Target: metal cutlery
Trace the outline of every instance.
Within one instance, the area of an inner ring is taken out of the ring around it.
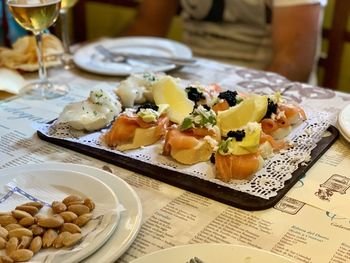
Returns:
[[[180,66],[185,66],[192,65],[197,61],[193,59],[167,57],[151,55],[138,54],[122,52],[112,52],[102,45],[97,45],[95,48],[98,52],[111,61],[118,63],[122,63],[129,59],[144,60],[155,61],[174,64]]]

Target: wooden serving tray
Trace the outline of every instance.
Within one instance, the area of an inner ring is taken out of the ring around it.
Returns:
[[[276,196],[269,199],[265,199],[242,192],[205,180],[176,171],[161,167],[139,160],[118,154],[117,152],[111,152],[80,143],[50,137],[37,130],[38,137],[49,142],[87,155],[133,171],[189,191],[244,210],[261,210],[269,208],[275,205],[289,190],[316,162],[331,145],[335,142],[339,135],[339,131],[333,126],[329,126],[328,131],[330,135],[322,138],[311,152],[311,160],[305,165],[300,165],[296,171],[292,174],[292,178],[285,182],[284,188],[278,191]]]

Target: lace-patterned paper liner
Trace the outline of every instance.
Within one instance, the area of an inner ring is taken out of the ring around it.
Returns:
[[[294,171],[301,165],[306,165],[311,157],[311,151],[317,146],[317,142],[321,139],[331,122],[331,117],[328,113],[307,109],[307,120],[293,129],[291,133],[287,138],[294,146],[286,150],[283,150],[266,160],[263,168],[257,172],[251,180],[247,181],[232,181],[228,183],[223,182],[215,178],[215,166],[209,162],[204,162],[193,165],[183,165],[168,157],[161,155],[162,147],[162,143],[160,143],[134,150],[123,152],[112,149],[104,145],[100,139],[101,135],[105,133],[107,129],[92,133],[88,133],[71,129],[67,124],[55,124],[41,126],[39,130],[48,137],[56,138],[78,143],[110,152],[115,153],[135,159],[141,160],[147,163],[197,177],[239,191],[262,198],[267,199],[277,195],[277,191],[284,188],[285,182],[291,178]]]

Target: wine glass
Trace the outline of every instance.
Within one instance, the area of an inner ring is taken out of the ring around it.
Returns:
[[[61,6],[60,13],[62,41],[63,43],[64,53],[61,58],[61,60],[65,69],[69,69],[75,66],[72,62],[72,55],[70,49],[70,41],[68,28],[68,10],[75,5],[78,1],[79,0],[62,0],[61,2]]]
[[[7,3],[12,14],[16,21],[25,29],[31,31],[34,35],[36,40],[37,48],[36,47],[39,69],[39,80],[28,84],[22,89],[21,93],[28,96],[28,98],[35,99],[53,99],[65,95],[68,91],[68,85],[53,83],[48,80],[43,58],[42,39],[43,31],[52,25],[57,19],[60,10],[61,0],[7,0]]]

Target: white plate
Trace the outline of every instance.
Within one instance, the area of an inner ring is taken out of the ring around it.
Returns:
[[[226,244],[193,244],[189,245],[179,246],[161,250],[144,256],[131,262],[134,263],[153,263],[157,262],[176,263],[182,262],[183,263],[189,262],[191,258],[197,257],[205,263],[213,263],[217,262],[224,263],[259,263],[263,262],[276,263],[292,263],[293,261],[281,256],[274,254],[270,252],[250,247]]]
[[[139,73],[147,71],[157,72],[164,71],[168,71],[177,67],[173,64],[169,64],[161,62],[146,62],[132,59],[128,59],[128,63],[115,63],[107,61],[103,56],[96,51],[95,47],[98,45],[102,45],[111,51],[124,52],[138,54],[162,56],[166,57],[191,58],[192,54],[191,49],[181,43],[167,39],[151,37],[122,37],[124,38],[107,39],[101,40],[87,45],[77,50],[73,58],[74,61],[77,66],[85,70],[93,73],[117,76],[125,76],[135,73]]]
[[[75,194],[84,197],[82,198],[90,197],[95,203],[100,205],[106,211],[111,211],[119,206],[119,202],[116,195],[111,188],[101,181],[84,173],[51,169],[39,170],[41,169],[33,170],[27,169],[27,164],[19,167],[0,170],[0,184],[5,185],[10,182],[15,182],[16,186],[23,186],[27,185],[28,187],[23,189],[22,195],[25,195],[28,202],[34,197],[38,197],[38,201],[45,202],[49,205],[52,201],[50,195],[61,197],[53,200],[60,200],[71,194]],[[57,255],[51,262],[74,262],[80,261],[93,253],[105,243],[114,231],[119,221],[119,212],[112,215],[110,223],[100,232],[94,237],[93,242],[84,245],[84,249],[79,250],[63,255]],[[21,204],[22,197],[20,200],[12,199],[7,202],[10,207]],[[47,212],[48,207],[44,207],[41,211]],[[12,196],[8,195],[9,199]],[[6,198],[3,202],[7,200]]]
[[[345,136],[343,137],[349,141],[350,141],[350,104],[349,104],[341,110],[338,116],[338,126],[342,135]]]
[[[19,172],[24,170],[29,171],[44,171],[51,170],[82,173],[90,176],[101,181],[109,186],[118,198],[120,205],[121,203],[126,210],[121,212],[120,219],[117,227],[105,244],[101,247],[93,254],[84,260],[84,262],[113,262],[124,253],[134,240],[136,237],[141,225],[142,213],[141,203],[135,191],[122,179],[112,174],[93,167],[82,165],[59,163],[47,163],[43,164],[31,164],[0,170],[0,182],[3,183],[8,177],[8,171]],[[81,191],[85,193],[85,190]]]

